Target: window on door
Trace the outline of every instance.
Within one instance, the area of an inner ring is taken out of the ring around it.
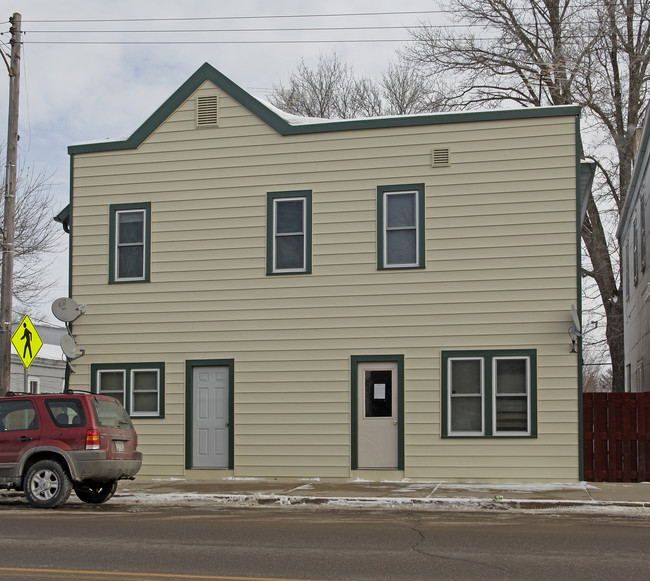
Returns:
[[[424,184],[395,186],[379,186],[377,192],[377,252],[379,269],[406,268],[424,268],[425,264],[424,231]]]
[[[442,353],[443,375],[443,436],[449,437],[460,436],[472,437],[507,436],[533,437],[537,435],[536,416],[536,350],[506,350],[502,351],[463,351]]]
[[[132,282],[145,282],[149,280],[150,272],[150,217],[151,211],[149,203],[135,204],[111,205],[110,210],[110,245],[109,268],[109,282],[113,283]]]
[[[301,191],[297,192],[283,192],[269,193],[267,201],[267,274],[294,274],[311,272],[311,191]]]
[[[392,387],[394,373],[390,370],[366,370],[364,373],[365,384],[364,389],[365,402],[364,417],[368,418],[389,417],[393,416]]]

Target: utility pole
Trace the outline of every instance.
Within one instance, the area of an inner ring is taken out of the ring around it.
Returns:
[[[20,64],[21,34],[21,15],[17,12],[10,18],[11,48],[11,60],[8,66],[9,72],[9,101],[7,147],[6,156],[6,175],[4,199],[4,225],[2,233],[2,277],[0,283],[1,298],[0,303],[0,396],[10,390],[11,368],[11,334],[14,260],[15,214],[17,167],[17,158]]]

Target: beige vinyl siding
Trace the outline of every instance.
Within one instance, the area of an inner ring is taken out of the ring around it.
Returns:
[[[570,305],[576,302],[575,119],[571,116],[281,136],[220,90],[219,128],[195,127],[195,97],[217,91],[207,82],[136,149],[74,155],[72,296],[88,310],[73,326],[85,355],[75,363],[72,387],[89,388],[90,363],[165,362],[165,419],[137,419],[146,476],[185,475],[185,360],[233,359],[235,363],[235,476],[350,477],[350,356],[356,355],[404,354],[405,362],[405,477],[475,480],[574,480],[578,478],[577,383],[575,355],[569,354]],[[538,439],[441,439],[441,350],[534,347],[538,356]],[[426,189],[426,266],[425,270],[376,271],[376,186],[424,182]],[[312,190],[313,274],[266,277],[266,192]],[[108,285],[109,204],[152,202],[151,283]],[[449,147],[451,167],[431,168],[432,148]]]

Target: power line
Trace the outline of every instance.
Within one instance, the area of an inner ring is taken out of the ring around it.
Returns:
[[[62,33],[66,34],[129,33],[201,33],[205,32],[212,33],[243,32],[304,32],[325,31],[378,30],[397,30],[414,29],[443,28],[471,28],[473,27],[484,28],[484,25],[459,24],[457,25],[451,24],[449,25],[444,25],[380,26],[342,26],[323,27],[259,28],[227,28],[205,29],[201,28],[193,29],[156,29],[140,30],[132,29],[112,30],[108,29],[80,30],[28,30],[29,34],[40,33],[38,34]]]
[[[427,11],[402,11],[380,12],[343,13],[323,14],[298,14],[246,16],[195,17],[169,18],[139,18],[117,19],[62,19],[40,20],[26,20],[23,22],[34,23],[65,23],[88,22],[156,22],[179,21],[198,21],[221,20],[239,20],[262,19],[306,18],[348,17],[355,16],[390,16],[424,14],[442,14],[448,12],[444,10],[431,10]]]
[[[364,43],[413,42],[413,39],[324,39],[320,40],[316,39],[302,39],[298,40],[216,40],[194,41],[167,41],[163,40],[155,41],[132,41],[128,40],[114,41],[75,41],[71,40],[55,41],[31,41],[25,40],[22,44],[75,45],[178,45],[224,44],[308,44],[331,43]]]

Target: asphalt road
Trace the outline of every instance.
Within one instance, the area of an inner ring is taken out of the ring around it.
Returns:
[[[650,520],[641,517],[500,512],[455,513],[443,511],[372,511],[283,508],[213,508],[174,507],[162,509],[108,505],[101,506],[69,505],[55,511],[40,511],[24,505],[0,506],[0,579],[133,581],[154,580],[332,580],[532,579],[536,580],[647,579],[650,574]]]

